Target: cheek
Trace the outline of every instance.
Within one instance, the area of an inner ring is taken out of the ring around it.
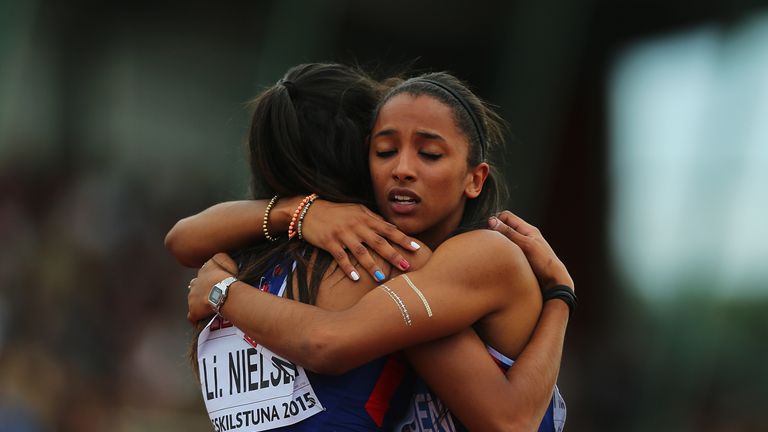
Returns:
[[[384,187],[384,181],[385,177],[381,168],[375,164],[370,165],[370,172],[371,180],[374,192],[378,194],[380,190]]]
[[[464,193],[465,177],[459,175],[459,169],[453,168],[430,173],[427,177],[423,177],[425,185],[428,185],[428,189],[439,196],[445,201],[460,200]]]
[[[465,171],[462,166],[453,166],[441,173],[440,179],[436,179],[436,181],[439,181],[444,187],[449,188],[445,190],[456,190],[463,189],[465,185],[467,176]]]

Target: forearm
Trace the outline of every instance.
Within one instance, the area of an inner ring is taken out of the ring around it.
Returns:
[[[485,237],[484,247],[469,248],[477,243],[471,235],[460,236],[444,244],[423,268],[409,274],[413,288],[401,276],[389,281],[386,289],[372,289],[353,306],[341,311],[325,311],[313,306],[287,300],[260,291],[242,282],[234,282],[222,311],[223,315],[256,341],[289,359],[316,371],[328,373],[342,372],[394,351],[458,332],[500,308],[500,292],[509,291],[510,281],[518,271],[509,265],[509,244],[495,233],[484,232],[476,234]],[[198,319],[210,313],[206,298],[212,284],[230,276],[235,270],[225,271],[210,261],[200,270],[189,295],[190,319]],[[499,263],[504,263],[504,277],[498,277]],[[519,283],[511,283],[515,293],[524,289]],[[470,256],[458,256],[458,250]]]
[[[410,361],[431,389],[460,421],[471,430],[504,431],[518,431],[536,430],[551,400],[552,390],[557,379],[568,312],[567,307],[558,300],[545,303],[540,320],[528,344],[513,366],[504,374],[493,361],[484,344],[471,328],[457,334],[411,348],[406,351]]]
[[[276,353],[315,372],[330,374],[341,373],[353,367],[363,364],[376,356],[365,354],[366,350],[360,345],[366,336],[355,330],[357,326],[348,324],[357,319],[342,311],[330,311],[263,292],[239,280],[231,285],[227,299],[220,313],[258,343],[267,347]],[[361,350],[346,349],[360,346]],[[344,355],[348,351],[353,351],[353,355]]]
[[[309,333],[314,329],[322,330],[326,312],[319,308],[283,298],[261,291],[241,281],[231,284],[226,301],[221,309],[221,314],[251,338],[278,354],[311,370],[315,370],[314,364],[319,361],[318,356],[323,352],[322,339]],[[312,342],[319,345],[312,347]]]
[[[540,422],[550,402],[559,371],[569,311],[567,305],[559,300],[552,300],[545,303],[538,323],[529,343],[506,374],[509,383],[510,407],[515,410],[517,422],[525,429],[534,430]]]
[[[165,246],[181,264],[190,267],[199,267],[216,253],[235,249],[264,239],[262,223],[268,200],[243,200],[217,204],[195,215],[179,220],[168,233],[165,239]],[[290,221],[291,213],[296,206],[294,197],[279,200],[270,213],[268,228],[271,234],[275,235],[286,231]]]
[[[435,310],[435,317],[427,318],[425,312],[412,308],[409,325],[404,321],[401,311],[384,290],[375,289],[367,294],[354,306],[342,311],[330,311],[265,293],[239,280],[230,286],[228,297],[220,313],[258,343],[294,362],[304,365],[307,369],[326,374],[342,373],[384,355],[410,346],[453,333],[470,325],[481,313],[468,314],[457,311],[453,314],[439,306]],[[403,294],[405,282],[398,278],[387,284]],[[409,294],[412,298],[405,300],[415,305],[416,294]],[[431,289],[425,287],[426,296]]]

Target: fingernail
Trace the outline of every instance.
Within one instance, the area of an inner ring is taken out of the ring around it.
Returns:
[[[377,270],[374,274],[375,279],[380,282],[384,280],[385,278],[384,274],[381,271]]]
[[[350,273],[350,277],[351,277],[353,281],[358,281],[360,278],[359,274],[355,271],[353,271]]]
[[[421,246],[417,243],[415,241],[411,241],[410,246],[415,250],[419,250]]]
[[[399,264],[401,269],[403,270],[407,270],[410,266],[410,265],[407,260],[403,259],[399,262]]]
[[[495,217],[490,217],[489,220],[489,225],[491,229],[496,228],[497,224],[498,226],[499,220]]]

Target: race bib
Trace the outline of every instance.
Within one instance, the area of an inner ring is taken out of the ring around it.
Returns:
[[[243,332],[217,315],[200,334],[198,342],[198,362],[202,395],[215,431],[253,432],[267,430],[290,425],[310,417],[324,410],[315,394],[303,368],[275,354],[266,348],[249,341]]]

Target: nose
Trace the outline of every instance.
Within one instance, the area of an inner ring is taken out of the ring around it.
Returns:
[[[399,181],[411,181],[415,180],[416,176],[413,157],[407,153],[409,152],[402,151],[397,154],[397,158],[392,174],[393,179]]]

